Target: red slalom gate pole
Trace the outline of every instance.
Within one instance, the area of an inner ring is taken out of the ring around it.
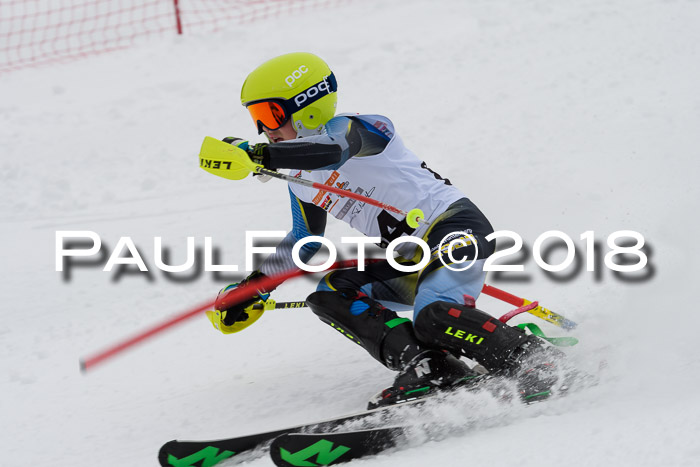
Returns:
[[[481,292],[494,298],[498,299],[514,306],[519,307],[523,306],[525,299],[518,297],[498,288],[486,284],[485,283]]]
[[[182,29],[181,17],[179,5],[179,0],[174,0],[174,6],[176,21],[176,26],[178,35],[182,35],[183,32]]]
[[[518,297],[505,291],[489,285],[484,284],[482,291],[485,294],[510,304],[517,307],[525,307],[534,303],[536,306],[524,310],[542,319],[565,329],[570,330],[576,328],[577,324],[561,315],[541,306],[537,303],[523,298]]]
[[[101,351],[80,360],[80,368],[83,373],[90,371],[99,364],[148,339],[153,336],[158,334],[215,306],[215,301],[209,301],[190,310],[181,313],[132,336]],[[291,278],[312,273],[302,270],[296,270],[285,273],[250,281],[245,286],[232,289],[222,298],[222,306],[227,307],[250,297],[251,292],[261,289],[269,289],[274,288]],[[357,266],[357,260],[347,260],[334,263],[329,269],[343,269]],[[366,260],[366,263],[375,262],[380,260]]]

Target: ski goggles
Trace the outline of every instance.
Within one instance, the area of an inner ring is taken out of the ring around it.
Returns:
[[[334,75],[332,73],[321,81],[313,85],[289,99],[281,99],[275,98],[252,101],[245,105],[257,126],[258,134],[262,133],[264,127],[270,130],[277,130],[286,124],[290,119],[292,115],[298,111],[337,90],[337,83]]]

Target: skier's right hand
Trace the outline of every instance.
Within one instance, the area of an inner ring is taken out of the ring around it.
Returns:
[[[268,144],[264,143],[260,143],[252,145],[247,140],[237,137],[225,137],[222,141],[233,145],[245,151],[253,162],[262,165],[267,168],[269,168],[269,153],[267,149]]]
[[[231,144],[244,150],[252,161],[269,169],[269,154],[266,143],[259,143],[251,146],[248,141],[237,137],[226,137],[221,141]],[[264,183],[270,180],[272,176],[254,172],[252,176],[259,181]]]

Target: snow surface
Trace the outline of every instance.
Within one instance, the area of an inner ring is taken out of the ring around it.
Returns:
[[[309,50],[326,58],[340,84],[339,110],[389,115],[407,144],[466,192],[489,217],[497,230],[516,230],[530,247],[539,234],[556,228],[570,235],[584,254],[580,234],[591,229],[602,243],[611,232],[628,229],[642,233],[651,249],[650,275],[637,283],[621,281],[599,263],[600,276],[583,270],[557,282],[526,260],[526,282],[489,279],[490,283],[536,300],[580,323],[571,359],[594,367],[602,357],[609,362],[608,376],[595,388],[533,407],[497,405],[481,394],[421,415],[468,427],[452,436],[355,463],[359,466],[479,465],[502,466],[700,466],[700,357],[697,352],[698,216],[700,161],[700,2],[687,0],[553,1],[403,1],[357,2],[248,26],[206,37],[187,36],[57,67],[22,71],[0,77],[0,244],[2,248],[2,319],[0,323],[0,466],[153,466],[159,446],[170,439],[212,439],[266,430],[361,410],[369,396],[389,383],[393,375],[305,310],[268,312],[256,325],[237,335],[217,335],[203,315],[81,376],[77,359],[211,298],[226,281],[206,272],[191,281],[174,282],[153,267],[153,236],[162,236],[175,264],[184,260],[186,236],[213,237],[224,262],[243,265],[244,230],[287,230],[291,225],[284,183],[225,182],[197,168],[197,154],[203,135],[258,137],[237,97],[245,74],[265,59],[288,51]],[[93,230],[111,250],[121,236],[131,236],[152,270],[152,275],[106,273],[98,266],[75,268],[69,281],[55,270],[55,231]],[[301,279],[282,285],[273,296],[278,300],[302,299],[315,288],[313,281]],[[498,316],[509,308],[485,296],[479,305]],[[352,231],[333,221],[327,236],[336,240]],[[267,456],[249,463],[250,467],[272,465]],[[546,333],[561,330],[543,324]]]

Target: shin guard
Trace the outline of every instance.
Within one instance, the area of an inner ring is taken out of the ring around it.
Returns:
[[[384,307],[376,301],[356,291],[318,291],[311,294],[306,301],[310,308],[321,320],[340,332],[348,338],[366,349],[370,354],[374,358],[390,369],[397,370],[401,368],[416,355],[425,350],[415,336],[411,320],[399,317],[395,312]]]
[[[510,327],[492,316],[475,308],[450,302],[438,301],[432,303],[421,310],[415,322],[415,332],[420,341],[429,345],[436,345],[476,361],[491,371],[503,368],[513,351],[529,340],[524,332],[517,328]]]

